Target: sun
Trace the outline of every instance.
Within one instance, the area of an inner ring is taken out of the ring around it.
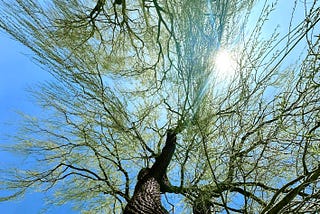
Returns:
[[[229,51],[225,49],[220,49],[216,54],[213,61],[214,65],[213,66],[216,74],[216,78],[219,80],[223,80],[232,78],[233,77],[234,77],[236,70],[236,66],[237,64],[235,58],[230,51]]]

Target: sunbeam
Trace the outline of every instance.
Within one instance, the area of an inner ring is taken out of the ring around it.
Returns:
[[[213,66],[215,71],[216,79],[220,81],[227,80],[233,77],[234,77],[236,70],[236,66],[237,64],[235,58],[230,51],[229,51],[225,49],[222,49],[218,51],[213,60],[214,66]]]

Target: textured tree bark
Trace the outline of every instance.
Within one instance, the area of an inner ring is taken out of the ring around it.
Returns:
[[[151,168],[145,168],[141,170],[138,175],[138,181],[135,187],[134,194],[126,206],[123,214],[168,214],[168,211],[162,206],[161,201],[161,191],[163,192],[168,183],[168,180],[166,175],[166,171],[174,153],[176,145],[176,133],[172,130],[169,129],[167,133],[167,137],[165,145],[161,152],[160,156],[157,157],[155,162]]]

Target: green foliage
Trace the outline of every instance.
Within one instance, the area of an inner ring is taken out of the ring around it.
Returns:
[[[319,191],[319,102],[320,98],[319,61],[319,36],[316,30],[319,24],[319,6],[316,2],[305,4],[307,13],[305,19],[295,26],[290,25],[288,33],[282,38],[275,28],[268,38],[263,37],[264,27],[277,5],[273,2],[214,0],[185,1],[171,0],[127,0],[120,4],[109,1],[53,0],[49,1],[18,0],[7,2],[1,1],[0,12],[0,27],[33,51],[35,59],[55,77],[56,81],[42,84],[34,88],[32,93],[46,114],[40,117],[26,117],[20,132],[14,138],[18,143],[6,149],[28,156],[31,162],[19,170],[9,171],[0,183],[1,189],[13,191],[12,195],[0,199],[10,201],[30,189],[55,192],[48,200],[53,204],[73,203],[74,207],[84,213],[120,213],[133,193],[137,173],[144,167],[150,167],[163,146],[166,131],[174,127],[179,133],[177,150],[169,168],[168,177],[173,185],[169,192],[183,197],[182,201],[172,200],[176,208],[188,212],[198,206],[214,212],[270,213],[274,210],[285,212],[305,212],[320,209],[310,204],[320,202],[316,197]],[[221,81],[218,77],[214,57],[220,49],[229,49],[235,52],[237,66],[231,80]],[[255,26],[248,25],[254,8],[262,3],[262,9]],[[299,43],[306,46],[299,59],[291,60],[290,54],[299,47]],[[296,6],[296,2],[293,6],[292,19]]]

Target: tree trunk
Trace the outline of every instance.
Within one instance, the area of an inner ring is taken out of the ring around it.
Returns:
[[[145,168],[141,170],[138,175],[138,181],[135,188],[134,194],[125,208],[124,214],[168,214],[168,211],[162,206],[161,201],[161,190],[165,189],[168,181],[166,175],[166,171],[174,153],[176,145],[176,133],[172,130],[168,130],[167,135],[166,143],[159,157],[156,158],[156,161],[151,168]]]

